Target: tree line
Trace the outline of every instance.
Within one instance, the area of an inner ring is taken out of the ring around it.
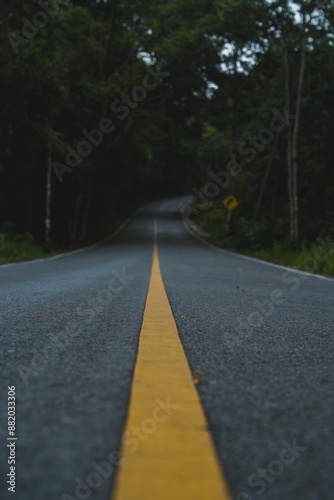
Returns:
[[[5,232],[32,233],[36,241],[47,246],[90,241],[108,233],[118,220],[146,201],[163,196],[193,192],[197,211],[202,210],[207,200],[220,200],[232,193],[240,204],[224,227],[241,244],[270,244],[280,240],[295,246],[329,232],[334,223],[334,184],[332,139],[334,102],[333,32],[334,8],[332,1],[307,0],[301,1],[230,0],[225,2],[201,0],[112,0],[41,0],[24,3],[11,0],[1,6],[0,82],[0,227]]]

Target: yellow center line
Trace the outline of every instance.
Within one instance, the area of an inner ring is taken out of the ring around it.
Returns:
[[[123,438],[121,454],[122,458],[117,475],[113,500],[230,500],[231,497],[216,454],[206,419],[180,339],[165,289],[161,273],[156,241],[154,247],[152,270],[140,337],[127,422]]]

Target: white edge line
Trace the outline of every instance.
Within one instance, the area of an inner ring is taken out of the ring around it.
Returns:
[[[143,210],[146,205],[144,205],[138,209],[130,216],[111,234],[99,241],[89,246],[78,249],[60,254],[50,257],[36,259],[24,261],[16,262],[5,264],[0,264],[0,269],[2,268],[19,265],[32,264],[38,263],[46,261],[55,260],[60,258],[65,257],[85,251],[92,249],[98,246],[104,242],[116,236],[131,220],[136,214]]]
[[[327,281],[334,282],[334,278],[324,276],[317,274],[311,273],[293,268],[287,267],[277,264],[266,261],[253,257],[246,256],[238,253],[229,251],[218,247],[208,242],[199,235],[190,225],[187,219],[184,215],[185,205],[180,205],[179,208],[182,216],[182,220],[183,224],[188,232],[194,237],[202,243],[207,246],[219,252],[237,257],[247,260],[253,261],[272,267],[304,275],[309,277],[313,277],[321,279]]]

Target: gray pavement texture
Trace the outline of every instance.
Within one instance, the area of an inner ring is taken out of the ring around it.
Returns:
[[[173,312],[191,369],[200,380],[197,385],[219,458],[235,500],[334,500],[334,420],[333,415],[334,383],[333,363],[334,353],[334,280],[325,280],[282,269],[205,246],[189,234],[181,220],[179,208],[185,198],[152,203],[136,216],[116,238],[82,252],[42,262],[0,266],[1,389],[0,394],[0,499],[28,500],[109,499],[115,479],[116,467],[106,466],[104,478],[98,463],[112,461],[111,454],[118,451],[126,417],[138,341],[151,269],[154,221],[159,210],[158,241],[162,273]],[[15,496],[7,490],[7,386],[16,385],[17,464]]]

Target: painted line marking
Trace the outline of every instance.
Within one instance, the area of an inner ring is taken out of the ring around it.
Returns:
[[[135,216],[145,208],[145,204],[139,208],[115,229],[114,232],[109,235],[101,240],[88,246],[77,249],[72,251],[66,252],[49,257],[34,259],[29,260],[25,261],[14,262],[6,264],[0,264],[0,269],[8,267],[16,266],[20,265],[20,266],[28,264],[34,264],[42,262],[55,260],[93,249],[99,246],[103,243],[115,237]]]
[[[181,342],[165,289],[161,273],[156,239],[157,227],[156,222],[154,228],[155,238],[151,276],[140,336],[127,421],[121,451],[122,460],[117,474],[113,500],[208,500],[230,500],[231,496],[217,457],[206,419]],[[162,409],[170,404],[170,411]]]
[[[192,227],[187,218],[184,214],[186,210],[186,204],[181,204],[179,207],[182,222],[185,228],[192,236],[203,244],[221,253],[241,258],[242,259],[252,261],[268,266],[284,270],[303,275],[310,277],[333,282],[334,278],[329,277],[285,266],[273,263],[253,257],[248,256],[234,252],[226,250],[222,248],[216,246],[208,242]]]

